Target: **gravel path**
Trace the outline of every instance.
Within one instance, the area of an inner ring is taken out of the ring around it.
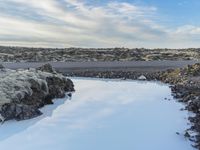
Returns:
[[[126,62],[127,61],[123,62],[49,62],[55,69],[63,73],[70,72],[77,72],[87,70],[93,71],[91,70],[98,71],[105,71],[109,70],[118,71],[122,70],[125,71],[129,71],[148,72],[160,71],[165,70],[171,68],[178,68],[183,67],[187,65],[196,63],[199,61],[132,61]],[[15,69],[24,68],[22,69],[29,68],[35,68],[41,66],[47,62],[43,63],[27,62],[29,63],[2,63],[6,68]]]

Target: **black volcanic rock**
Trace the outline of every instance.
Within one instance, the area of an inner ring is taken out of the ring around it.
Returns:
[[[0,69],[4,69],[5,68],[1,63],[0,65]]]
[[[36,70],[39,70],[44,72],[55,73],[56,72],[53,67],[49,64],[46,64],[40,67],[36,68]]]

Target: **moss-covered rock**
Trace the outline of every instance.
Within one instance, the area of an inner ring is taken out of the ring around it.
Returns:
[[[0,73],[0,117],[1,121],[13,119],[20,120],[32,118],[37,116],[42,113],[38,109],[42,107],[47,104],[53,104],[52,99],[57,98],[61,98],[65,97],[65,92],[74,92],[74,86],[72,81],[64,76],[55,72],[51,66],[43,65],[45,66],[40,67],[36,69],[22,70],[9,70],[7,69]]]

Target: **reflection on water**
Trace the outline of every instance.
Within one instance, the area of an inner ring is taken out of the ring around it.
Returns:
[[[2,141],[7,138],[9,138],[9,137],[19,133],[25,130],[31,126],[32,126],[41,120],[47,117],[51,117],[53,113],[53,109],[54,110],[60,105],[64,104],[65,100],[66,100],[70,99],[67,97],[63,99],[58,99],[54,100],[54,104],[52,105],[45,106],[45,107],[41,109],[44,114],[36,118],[30,119],[31,120],[19,121],[13,121],[13,120],[5,122],[4,124],[0,125],[0,141]]]
[[[19,122],[11,121],[7,122],[0,127],[0,145],[1,149],[30,150],[68,150],[80,150],[84,149],[91,150],[100,150],[104,149],[108,150],[112,149],[116,150],[120,150],[124,149],[129,150],[144,150],[148,149],[157,150],[167,150],[171,149],[180,150],[191,150],[193,149],[188,141],[182,136],[176,135],[176,131],[182,133],[187,127],[187,112],[178,110],[183,107],[182,104],[172,101],[166,101],[165,98],[173,99],[169,87],[166,85],[150,82],[123,81],[111,80],[81,79],[73,79],[76,91],[73,96],[72,101],[60,99],[55,101],[55,105],[49,105],[42,109],[45,114],[35,119]]]

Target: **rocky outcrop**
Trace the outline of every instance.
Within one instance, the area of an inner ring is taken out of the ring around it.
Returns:
[[[53,98],[64,98],[66,92],[74,92],[74,86],[72,81],[61,74],[57,74],[51,66],[48,64],[43,66],[36,69],[22,70],[10,70],[6,69],[0,73],[0,120],[3,121],[14,119],[19,120],[23,120],[32,118],[42,114],[39,108],[40,108],[47,104],[53,104]]]

